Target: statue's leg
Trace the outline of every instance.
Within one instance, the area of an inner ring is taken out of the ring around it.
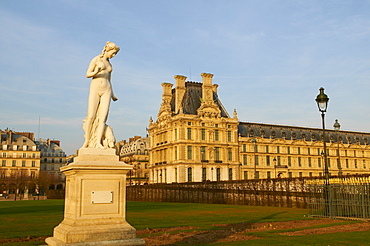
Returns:
[[[85,134],[85,141],[82,147],[84,148],[88,147],[89,142],[91,138],[92,133],[91,133],[93,121],[96,116],[98,105],[99,105],[100,97],[97,93],[95,93],[90,90],[89,98],[88,103],[88,107],[87,116],[85,120],[84,126]]]
[[[101,148],[105,148],[104,147],[102,144],[102,138],[104,134],[110,105],[111,97],[111,91],[110,91],[103,94],[100,99],[99,112],[98,116],[99,118],[99,122],[97,130],[97,147]]]

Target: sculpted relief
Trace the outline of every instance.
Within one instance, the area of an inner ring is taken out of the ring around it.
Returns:
[[[114,95],[111,83],[111,78],[112,66],[109,60],[115,56],[119,52],[120,48],[115,44],[108,41],[103,49],[101,54],[93,58],[90,63],[86,75],[87,78],[92,78],[89,91],[87,115],[84,121],[83,128],[85,132],[85,141],[82,148],[114,148],[115,140],[112,128],[106,124],[108,116],[111,99],[115,101],[119,99]]]

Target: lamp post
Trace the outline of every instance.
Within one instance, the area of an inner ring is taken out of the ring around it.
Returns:
[[[327,158],[326,142],[325,129],[325,113],[327,110],[329,98],[328,97],[324,92],[324,88],[322,86],[319,90],[320,92],[315,99],[317,103],[319,111],[321,112],[322,119],[323,139],[323,148],[324,156],[323,154],[324,162],[324,175],[325,181],[324,192],[325,206],[324,215],[326,216],[330,216],[329,195],[329,174]]]
[[[338,175],[341,176],[342,176],[343,172],[342,174],[342,169],[340,161],[340,147],[339,149],[340,145],[339,136],[340,126],[341,126],[338,121],[338,119],[336,119],[334,124],[333,126],[335,130],[335,131],[337,134],[337,141],[338,145],[337,152],[337,159]]]
[[[254,147],[254,179],[257,179],[257,172],[256,167],[257,163],[256,156],[256,142],[257,142],[255,138],[251,140],[253,141],[252,142]]]
[[[329,173],[327,159],[326,141],[325,126],[325,113],[327,110],[328,103],[329,99],[327,95],[324,92],[324,88],[322,87],[319,89],[320,93],[316,98],[316,103],[317,101],[318,108],[321,113],[322,119],[323,138],[324,158],[324,171],[325,181],[328,185],[329,181]]]

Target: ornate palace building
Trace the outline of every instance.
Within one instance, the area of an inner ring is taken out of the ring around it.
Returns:
[[[186,76],[176,75],[176,87],[169,83],[162,83],[163,90],[162,103],[155,123],[151,118],[148,129],[150,142],[149,146],[150,164],[150,183],[195,182],[263,178],[318,176],[323,175],[324,167],[322,129],[243,122],[239,122],[235,109],[231,118],[218,98],[217,91],[218,85],[212,83],[212,74],[202,73],[202,83],[192,82],[186,82]],[[342,175],[368,173],[370,169],[370,133],[328,130],[326,136],[329,171],[331,175]]]
[[[129,141],[124,140],[120,142],[116,143],[117,149],[120,149],[119,153],[120,161],[123,161],[128,164],[133,165],[133,169],[128,173],[127,184],[130,185],[135,185],[148,184],[149,178],[149,138],[141,138],[140,136],[136,136],[127,140]]]
[[[162,84],[163,89],[162,102],[156,122],[150,121],[148,130],[150,138],[150,179],[151,183],[191,182],[240,179],[240,167],[239,157],[238,120],[235,112],[231,118],[216,95],[218,85],[212,83],[213,74],[201,73],[203,83],[185,82],[186,76],[175,75],[176,83],[176,88],[172,89],[173,84],[167,83]]]

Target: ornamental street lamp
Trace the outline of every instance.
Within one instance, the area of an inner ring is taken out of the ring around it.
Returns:
[[[325,129],[325,113],[327,109],[328,105],[329,98],[328,97],[324,92],[324,88],[322,86],[319,90],[320,92],[318,96],[317,94],[316,100],[318,107],[318,108],[321,113],[322,119],[323,139],[323,149],[324,155],[323,153],[324,161],[324,176],[325,180],[324,191],[325,206],[324,215],[326,216],[330,216],[331,214],[330,204],[329,197],[330,197],[329,192],[329,185],[330,187],[329,180],[329,174],[327,158],[326,142]]]
[[[316,98],[316,103],[317,101],[318,108],[321,113],[322,118],[323,138],[324,158],[324,175],[326,184],[329,184],[329,173],[327,159],[326,141],[325,128],[325,113],[327,110],[328,103],[329,99],[327,95],[324,92],[324,88],[322,87],[319,89],[320,93]]]
[[[333,126],[335,130],[335,131],[337,134],[337,141],[338,145],[337,152],[337,160],[338,174],[340,177],[343,173],[342,174],[342,169],[340,161],[340,148],[339,133],[341,125],[339,123],[337,119],[336,119],[334,124]]]
[[[256,167],[257,163],[256,156],[256,144],[257,140],[255,138],[251,140],[253,141],[252,142],[254,147],[254,179],[257,179],[257,172]]]

